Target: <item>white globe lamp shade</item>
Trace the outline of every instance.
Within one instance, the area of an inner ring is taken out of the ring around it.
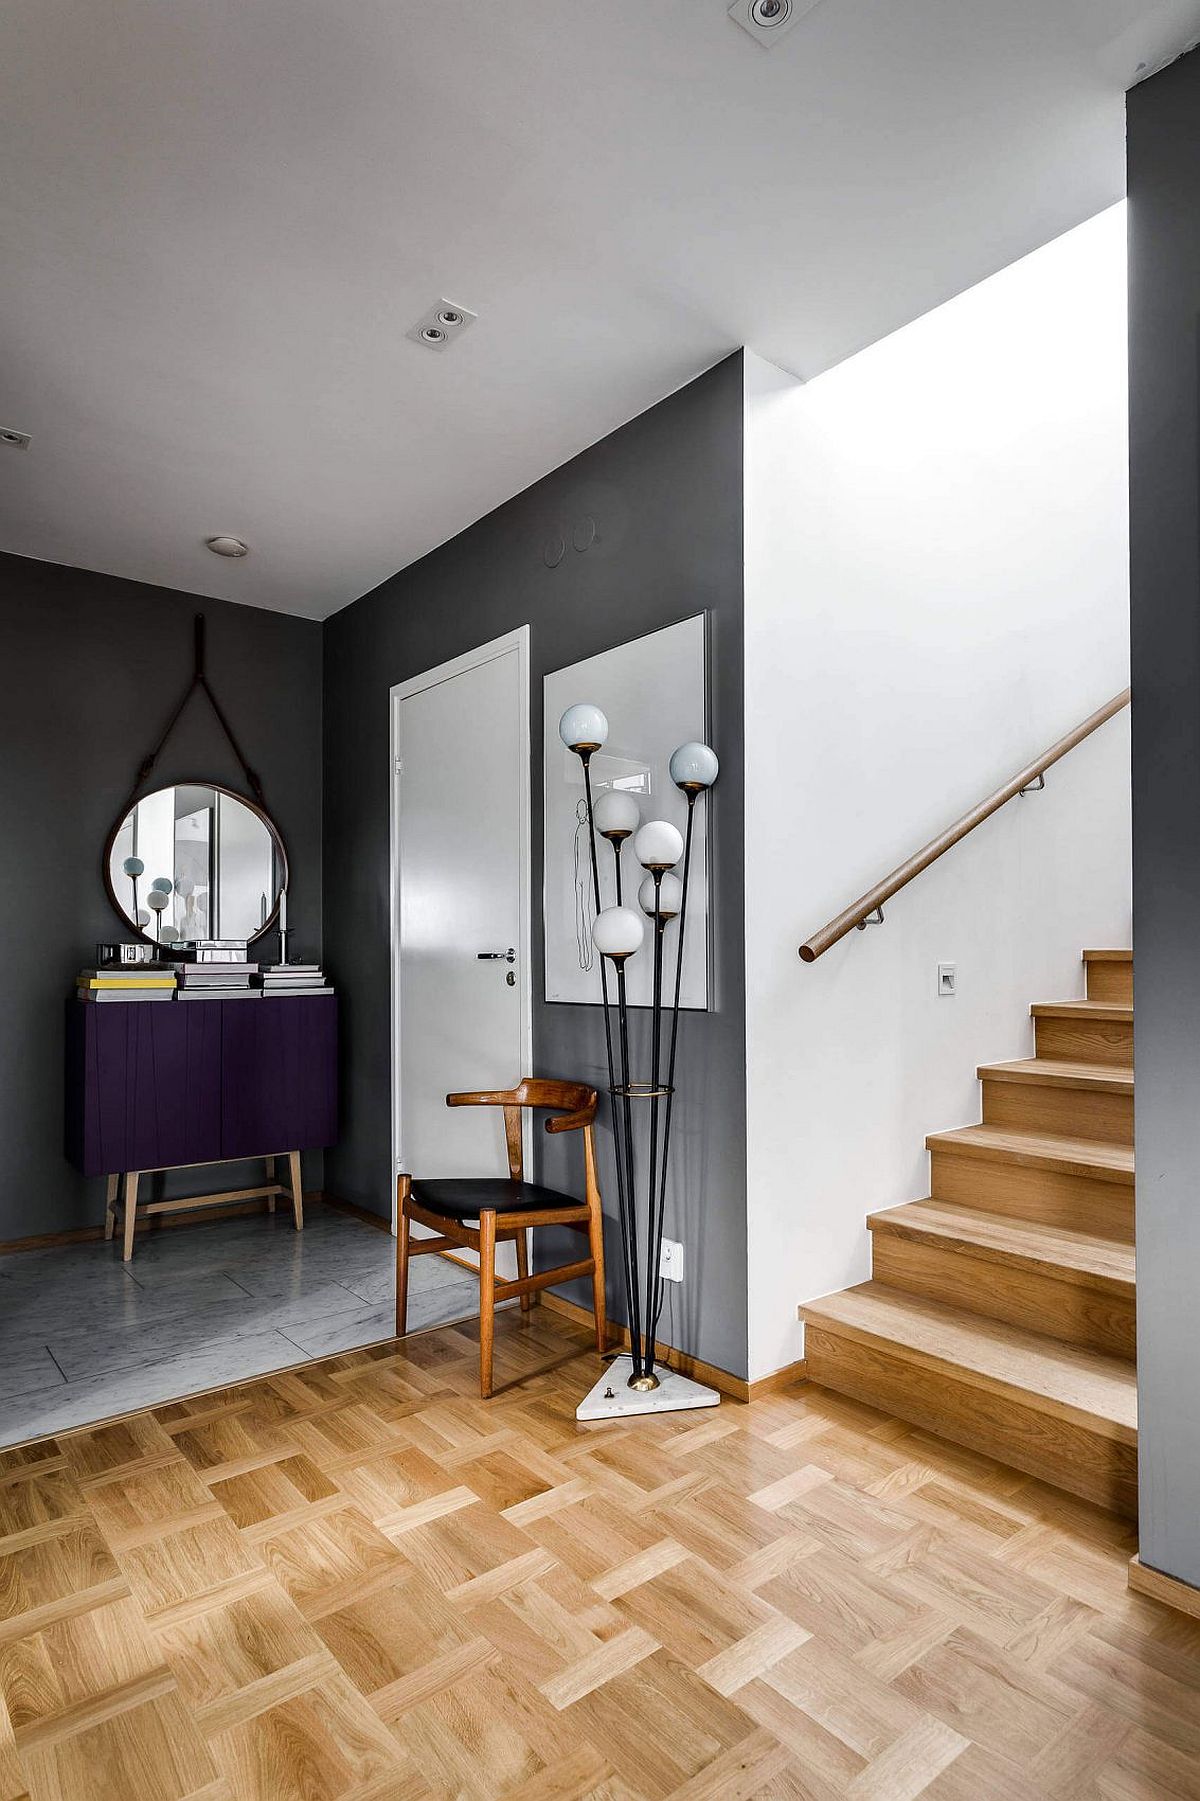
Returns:
[[[655,882],[653,875],[647,875],[639,886],[638,901],[644,913],[651,918],[657,917],[665,921],[678,917],[682,907],[682,883],[676,875],[668,871],[661,876],[656,907]]]
[[[154,879],[151,884],[151,892],[160,892],[166,895],[170,894],[174,885],[170,878],[162,877]]]
[[[593,925],[592,936],[596,950],[602,955],[615,960],[621,960],[637,952],[642,946],[645,929],[640,915],[630,907],[614,906],[600,911]]]
[[[693,795],[712,786],[719,772],[719,763],[716,754],[708,745],[698,742],[689,742],[678,747],[671,756],[669,767],[671,777],[677,786],[685,792]]]
[[[146,905],[159,914],[169,905],[169,895],[161,889],[154,888],[146,896]]]
[[[618,790],[606,790],[597,797],[593,807],[593,818],[597,831],[611,841],[622,841],[637,831],[640,823],[640,810],[637,800],[629,793]]]
[[[123,871],[128,877],[135,878],[141,876],[144,872],[144,862],[136,856],[131,856],[124,859],[122,866]]]
[[[665,820],[652,820],[643,825],[637,833],[634,842],[634,851],[639,862],[647,869],[670,869],[683,855],[684,845],[682,835],[673,824]]]
[[[569,749],[578,753],[589,753],[600,748],[607,740],[609,728],[607,718],[599,707],[589,703],[576,703],[564,712],[559,721],[559,734],[563,742]]]
[[[143,908],[137,911],[136,923],[140,927],[144,927],[150,924],[151,915],[147,909]]]

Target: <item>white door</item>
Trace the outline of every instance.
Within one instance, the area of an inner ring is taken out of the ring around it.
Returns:
[[[512,1087],[529,1069],[532,1043],[529,956],[529,777],[528,634],[526,628],[393,690],[393,950],[395,1138],[396,1167],[422,1177],[507,1174],[502,1114],[493,1108],[446,1109],[449,1091]],[[512,1247],[503,1247],[506,1272],[512,1266]]]

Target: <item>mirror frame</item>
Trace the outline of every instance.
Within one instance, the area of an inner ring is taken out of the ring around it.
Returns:
[[[161,951],[167,948],[130,918],[114,892],[111,877],[111,860],[117,837],[128,815],[143,799],[168,787],[190,786],[210,789],[239,802],[259,818],[266,828],[278,850],[282,875],[281,892],[288,888],[290,876],[289,861],[285,841],[279,828],[263,807],[245,795],[223,784],[207,779],[181,778],[149,789],[128,804],[115,822],[106,840],[102,855],[102,873],[105,889],[110,902],[126,930],[136,934],[137,940],[153,945]],[[253,944],[276,926],[279,912],[279,898],[277,894],[273,909],[261,927],[246,939],[247,944]]]

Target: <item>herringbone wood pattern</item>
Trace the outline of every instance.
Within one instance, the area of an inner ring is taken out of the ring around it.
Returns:
[[[572,1409],[596,1372],[580,1331],[541,1309],[498,1320],[497,1398],[477,1399],[477,1327],[440,1330],[7,1453],[0,1460],[0,1801],[317,1798],[746,1801],[753,1797],[955,1801],[1200,1796],[1200,1626],[1126,1590],[1127,1529],[1086,1504],[807,1384],[760,1402],[613,1426],[578,1427]]]

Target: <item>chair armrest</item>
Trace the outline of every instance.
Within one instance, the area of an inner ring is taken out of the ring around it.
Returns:
[[[595,1107],[573,1113],[546,1118],[545,1125],[546,1132],[552,1134],[578,1130],[593,1123],[595,1116]]]
[[[518,1105],[519,1101],[515,1091],[474,1091],[447,1093],[446,1102],[447,1107],[456,1107],[476,1105]]]

